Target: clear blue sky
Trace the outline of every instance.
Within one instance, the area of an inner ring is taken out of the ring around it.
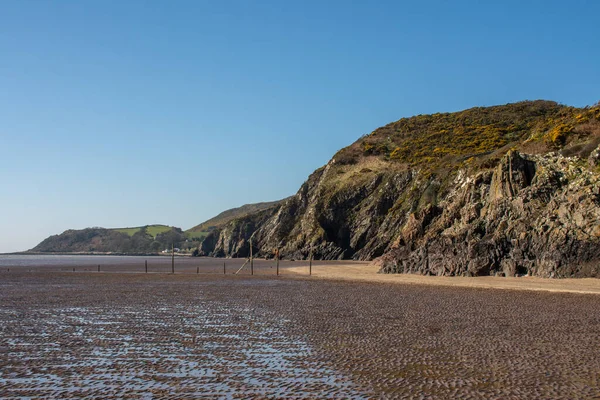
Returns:
[[[541,98],[581,107],[600,100],[600,1],[281,1],[1,1],[0,5],[0,253],[28,249],[50,234],[91,226],[118,227],[161,223],[188,228],[223,210],[246,203],[273,200],[292,195],[311,172],[328,161],[334,152],[381,125],[405,116]]]

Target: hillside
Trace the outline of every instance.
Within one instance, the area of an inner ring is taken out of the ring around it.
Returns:
[[[230,209],[222,212],[216,216],[193,227],[185,231],[188,237],[203,238],[207,236],[212,230],[225,225],[231,221],[272,207],[286,200],[286,199],[277,201],[265,202],[244,205],[240,207]]]
[[[154,225],[150,225],[137,227],[121,228],[111,229],[115,231],[128,234],[130,236],[131,236],[145,228],[146,233],[155,238],[158,234],[170,231],[172,227],[164,225],[156,224]]]
[[[142,254],[157,253],[165,249],[170,249],[172,245],[179,248],[195,247],[199,243],[190,243],[181,229],[162,225],[150,225],[145,227],[109,229],[96,227],[77,230],[68,230],[60,234],[51,236],[46,239],[29,251],[38,253],[67,253],[71,252],[78,253],[107,253],[132,254]]]
[[[284,200],[251,204],[225,211],[214,217],[184,232],[179,228],[157,224],[137,227],[117,228],[110,229],[97,227],[78,230],[68,230],[58,235],[51,236],[29,251],[45,253],[51,252],[60,253],[101,253],[142,254],[157,253],[166,249],[170,249],[172,245],[185,251],[191,251],[197,248],[202,240],[213,230],[221,227],[233,220],[268,209],[272,208]]]
[[[293,197],[270,209],[246,215],[211,231],[200,247],[199,254],[242,257],[249,253],[249,238],[253,237],[254,252],[269,257],[276,248],[286,258],[306,258],[312,252],[315,258],[376,260],[384,272],[407,272],[441,275],[531,274],[541,276],[597,276],[600,257],[600,106],[575,108],[548,101],[526,101],[502,106],[474,108],[454,113],[442,113],[404,118],[373,131],[337,153],[325,166],[316,170]]]

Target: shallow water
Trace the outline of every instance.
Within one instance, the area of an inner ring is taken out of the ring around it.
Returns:
[[[0,322],[5,333],[0,340],[0,397],[68,397],[105,398],[126,396],[130,398],[148,398],[165,395],[179,397],[209,396],[214,398],[292,396],[299,398],[329,397],[364,398],[367,394],[347,376],[335,371],[332,367],[313,360],[311,347],[300,339],[288,337],[283,331],[290,321],[273,319],[244,307],[228,307],[200,300],[194,304],[176,304],[151,308],[129,307],[72,307],[32,309],[20,312],[0,307]]]
[[[84,266],[109,265],[143,265],[146,260],[157,263],[171,263],[171,256],[125,256],[103,255],[0,255],[0,267],[24,267],[47,266]],[[182,260],[191,259],[186,257],[177,257],[178,263]]]

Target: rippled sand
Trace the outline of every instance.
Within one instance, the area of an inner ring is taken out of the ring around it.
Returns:
[[[265,398],[516,398],[598,398],[600,387],[600,297],[592,295],[478,289],[441,286],[391,284],[287,277],[202,274],[38,273],[14,272],[0,274],[0,397],[87,398]]]

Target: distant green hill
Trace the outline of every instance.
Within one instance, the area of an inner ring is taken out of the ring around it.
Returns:
[[[211,231],[228,223],[233,220],[241,218],[246,216],[272,207],[286,200],[285,199],[277,201],[256,203],[252,204],[247,204],[240,207],[230,209],[222,212],[216,216],[208,220],[185,231],[186,236],[189,238],[193,238],[201,240],[208,235]]]
[[[180,228],[161,225],[147,225],[149,226],[111,229],[96,227],[77,230],[68,230],[60,234],[48,237],[29,252],[54,253],[105,253],[138,254],[158,253],[173,246],[186,251],[197,247],[198,243],[188,239]]]

